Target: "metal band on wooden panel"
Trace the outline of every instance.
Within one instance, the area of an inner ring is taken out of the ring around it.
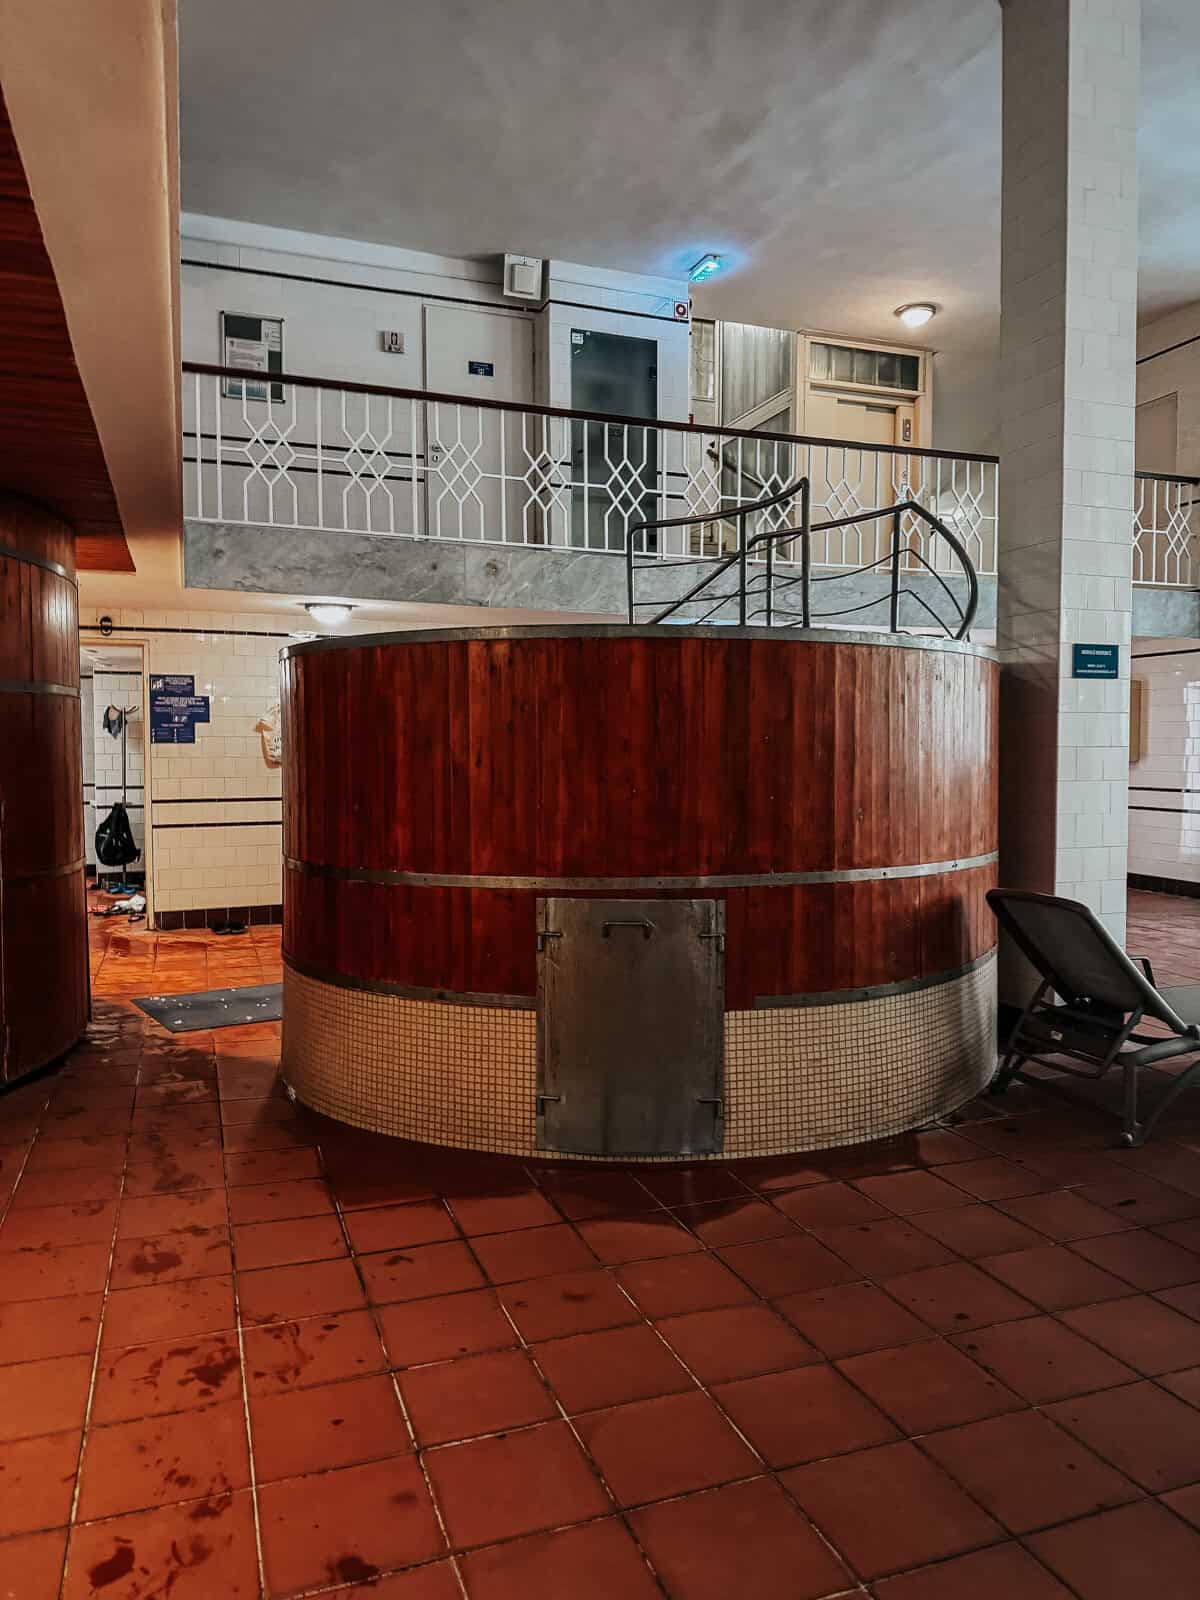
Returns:
[[[56,683],[30,680],[0,680],[0,694],[16,694],[59,695],[79,699],[80,690],[78,686],[65,685]]]
[[[624,891],[786,887],[910,879],[951,874],[996,864],[999,852],[993,851],[979,855],[929,863],[802,872],[660,876],[570,876],[422,873],[360,867],[346,868],[312,863],[284,856],[285,867],[302,875],[325,880],[383,885],[491,890],[522,890],[557,893],[579,890]]]
[[[995,959],[996,949],[995,945],[968,963],[927,976],[900,980],[888,984],[865,986],[831,991],[756,997],[753,1009],[800,1008],[825,1006],[870,1001],[888,997],[904,995],[959,979],[966,976]]]
[[[383,980],[353,977],[317,964],[296,958],[286,953],[283,957],[284,967],[318,982],[348,990],[382,994],[414,1000],[449,1004],[511,1009],[535,1010],[537,1002],[533,996],[452,991],[448,989],[414,986]]]
[[[38,567],[63,579],[78,590],[78,580],[65,566],[50,559],[0,543],[0,560],[9,560]]]

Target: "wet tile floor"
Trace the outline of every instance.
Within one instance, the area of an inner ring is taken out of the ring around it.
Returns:
[[[1115,1147],[1112,1123],[1030,1088],[972,1106],[952,1124],[879,1145],[772,1162],[622,1170],[525,1163],[417,1147],[363,1135],[292,1108],[279,1086],[277,1024],[171,1036],[128,1004],[133,993],[271,981],[279,968],[278,930],[160,935],[94,924],[95,1022],[62,1069],[0,1098],[0,1592],[1,1600],[228,1600],[327,1593],[391,1600],[641,1600],[819,1600],[839,1594],[886,1600],[1193,1600],[1200,1591],[1200,1103],[1186,1101],[1156,1141],[1137,1153]],[[1152,955],[1162,982],[1200,978],[1200,905],[1141,894],[1132,900],[1130,948]]]

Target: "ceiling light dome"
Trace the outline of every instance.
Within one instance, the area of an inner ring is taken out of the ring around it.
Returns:
[[[343,625],[349,618],[353,608],[350,604],[331,602],[307,602],[303,607],[314,621],[325,626],[335,627]]]
[[[930,302],[916,302],[906,304],[896,308],[894,315],[902,321],[906,327],[915,328],[923,326],[929,322],[937,312],[937,306]]]

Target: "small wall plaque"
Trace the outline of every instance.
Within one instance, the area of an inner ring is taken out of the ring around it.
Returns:
[[[1119,646],[1112,644],[1083,644],[1077,643],[1072,646],[1072,678],[1115,679],[1119,676]]]

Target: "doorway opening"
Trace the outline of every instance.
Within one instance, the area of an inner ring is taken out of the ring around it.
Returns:
[[[151,837],[145,646],[86,638],[80,644],[80,704],[82,795],[85,856],[89,885],[101,894],[105,908],[125,899],[134,902],[133,919],[152,919]]]

